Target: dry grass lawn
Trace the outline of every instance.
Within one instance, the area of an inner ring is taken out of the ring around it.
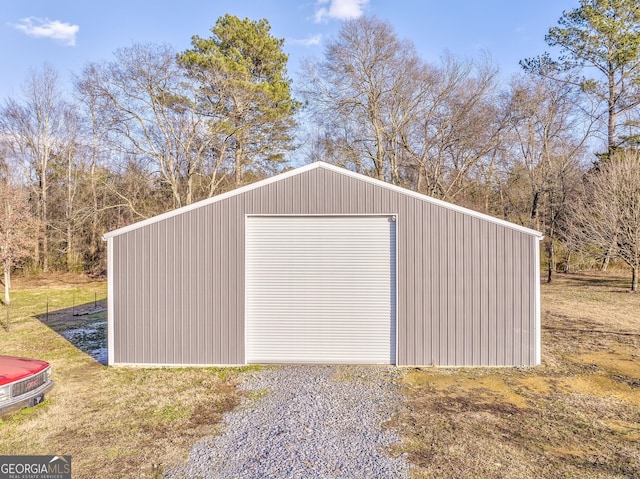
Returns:
[[[535,368],[422,369],[405,371],[404,379],[407,406],[395,423],[403,437],[403,445],[415,467],[415,478],[640,478],[640,294],[628,293],[628,278],[601,274],[559,275],[552,285],[542,285],[542,325],[543,365]]]
[[[62,330],[81,327],[88,322],[106,318],[104,311],[85,316],[72,316],[74,302],[78,313],[81,303],[93,310],[94,299],[105,300],[107,283],[75,275],[56,275],[15,278],[11,319],[7,321],[4,308],[0,309],[0,354],[34,357],[46,360],[52,364],[55,386],[43,404],[0,420],[0,455],[46,454],[72,455],[73,478],[154,478],[162,469],[185,459],[192,444],[216,432],[222,413],[235,407],[239,400],[235,379],[240,372],[236,369],[197,368],[175,369],[129,369],[104,367],[59,334]],[[47,300],[49,304],[49,320],[45,318]]]

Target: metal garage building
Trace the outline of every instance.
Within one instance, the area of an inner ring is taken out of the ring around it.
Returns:
[[[537,365],[540,361],[539,232],[409,191],[335,166],[318,162],[108,233],[108,331],[109,365],[233,365],[251,363],[346,363],[414,365]]]

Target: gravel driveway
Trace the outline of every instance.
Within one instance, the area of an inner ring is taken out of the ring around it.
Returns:
[[[391,457],[388,447],[398,442],[397,434],[382,428],[382,423],[390,418],[397,409],[400,399],[395,383],[396,368],[381,366],[315,366],[283,366],[251,373],[240,386],[250,392],[241,407],[225,416],[222,435],[201,441],[193,446],[187,462],[165,473],[166,478],[214,478],[219,479],[278,478],[314,479],[337,478],[410,478],[409,466],[403,457]]]

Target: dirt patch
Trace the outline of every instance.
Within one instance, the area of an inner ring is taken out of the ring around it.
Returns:
[[[461,375],[459,370],[450,370],[443,373],[436,370],[432,373],[428,370],[417,370],[404,376],[404,382],[413,386],[418,386],[431,392],[444,392],[446,397],[463,402],[469,397],[474,397],[474,403],[492,406],[497,403],[510,405],[516,408],[528,408],[527,400],[506,384],[505,378],[493,375],[469,374]]]
[[[579,363],[594,366],[610,375],[626,377],[630,379],[640,379],[640,361],[639,350],[618,345],[607,351],[585,352],[577,355],[572,359]]]
[[[561,478],[571,477],[600,478],[640,477],[640,390],[638,386],[640,374],[640,295],[622,294],[621,285],[624,281],[616,276],[561,276],[555,284],[542,286],[543,324],[543,364],[536,368],[464,369],[428,368],[405,372],[403,380],[407,406],[395,422],[403,437],[403,449],[416,466],[415,477],[420,478],[528,478],[532,477]]]

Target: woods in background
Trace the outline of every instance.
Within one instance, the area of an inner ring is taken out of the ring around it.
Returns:
[[[116,51],[112,60],[90,64],[76,75],[72,95],[61,92],[57,73],[47,65],[25,81],[21,97],[5,99],[0,110],[0,158],[3,211],[17,211],[26,203],[30,219],[24,227],[33,243],[22,242],[3,269],[21,266],[30,270],[62,270],[101,273],[106,269],[105,243],[100,239],[106,231],[248,184],[304,162],[322,160],[447,201],[482,211],[543,232],[548,281],[558,269],[566,271],[599,265],[604,258],[618,257],[632,268],[635,290],[640,247],[640,161],[638,155],[638,116],[640,101],[640,8],[631,0],[581,0],[579,8],[565,13],[546,37],[549,46],[561,49],[557,60],[547,54],[523,61],[524,72],[505,81],[488,58],[460,59],[445,53],[437,64],[424,61],[410,41],[400,39],[391,25],[372,16],[345,22],[336,36],[326,43],[323,57],[306,61],[295,91],[288,75],[284,41],[271,35],[268,21],[222,16],[212,28],[210,38],[193,37],[191,49],[177,53],[168,45],[133,45]],[[3,245],[9,236],[7,222],[0,221]]]

